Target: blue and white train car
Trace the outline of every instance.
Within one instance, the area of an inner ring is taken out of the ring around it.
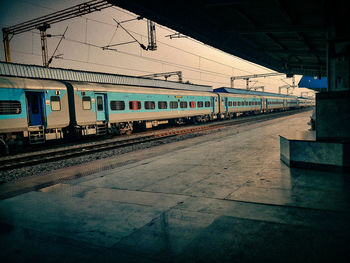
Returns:
[[[59,139],[63,137],[63,128],[69,126],[69,119],[68,98],[66,86],[59,82],[55,81],[7,77],[0,77],[0,146],[6,148],[8,144],[12,144],[15,142],[21,142],[28,139],[30,143],[38,143],[53,139]]]
[[[261,97],[252,95],[233,94],[227,93],[218,93],[220,98],[220,118],[231,118],[235,116],[239,113],[254,112],[259,112],[263,110],[263,100]]]
[[[180,123],[190,119],[201,121],[215,119],[219,111],[217,94],[210,92],[167,89],[116,85],[88,83],[79,83],[71,82],[66,84],[70,95],[69,99],[71,112],[72,123],[75,129],[80,135],[97,134],[104,134],[108,131],[112,133],[131,133],[135,124],[142,125],[147,128],[167,123],[170,120]]]
[[[289,95],[255,91],[222,87],[214,90],[214,92],[218,92],[220,99],[220,109],[221,117],[225,118],[234,116],[238,113],[255,112],[259,113],[265,112],[278,111],[296,108],[304,106],[309,106],[310,103],[299,104],[299,99],[295,96]]]

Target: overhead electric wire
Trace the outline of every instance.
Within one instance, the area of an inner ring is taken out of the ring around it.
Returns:
[[[122,54],[127,55],[139,58],[153,62],[157,63],[164,64],[171,66],[179,67],[191,71],[200,73],[222,77],[231,77],[231,75],[209,70],[199,69],[195,67],[183,65],[176,63],[157,59],[139,55],[123,51],[119,51],[111,50]],[[94,44],[72,39],[65,37],[64,40],[67,41],[80,44],[85,45],[99,49],[103,48],[102,47]],[[40,34],[37,32],[32,32],[35,34]],[[151,72],[149,73],[153,73],[155,72]]]
[[[126,70],[131,71],[137,71],[141,73],[154,73],[152,72],[143,70],[133,69],[125,67],[118,66],[105,64],[99,63],[91,62],[80,60],[65,58],[59,58],[60,60],[64,60],[69,61],[81,63],[88,64],[113,68]],[[13,52],[15,53],[19,53],[28,55],[32,55],[37,57],[41,57],[41,54],[27,52],[21,51],[14,49]]]
[[[89,64],[93,65],[106,67],[118,69],[121,69],[129,71],[136,71],[144,74],[145,73],[149,74],[154,72],[152,72],[143,70],[134,69],[112,65],[105,64],[92,62],[89,62],[81,60],[65,58],[60,58],[60,60],[62,60],[74,62],[78,63]],[[200,79],[188,77],[190,78],[186,78],[190,80],[195,80],[200,81],[204,83],[210,82],[211,83],[222,84],[227,85],[229,84],[225,82],[213,81]],[[38,54],[27,52],[17,50],[13,50],[14,53],[18,53],[35,56],[37,57],[41,57],[41,54]]]
[[[232,69],[234,69],[251,74],[253,72],[251,72],[237,68],[231,65],[226,64],[209,58],[198,54],[193,53],[178,47],[170,45],[164,42],[157,40],[157,42],[169,47],[179,50],[183,52],[194,56],[199,57],[208,61],[222,65]],[[237,57],[222,51],[216,48],[212,47],[192,38],[189,38],[190,40],[202,45],[209,47],[215,50],[223,53],[226,55],[231,56],[237,59],[241,59]],[[94,22],[99,23],[113,27],[117,28],[115,24],[109,23],[91,18],[77,17],[78,18],[89,20]],[[111,6],[111,8],[126,14],[134,18],[137,18],[138,16],[128,12],[120,8],[115,6]],[[168,31],[173,33],[176,32],[166,27],[157,24],[157,26]],[[147,38],[147,36],[131,30],[127,30],[130,32],[138,35],[141,37],[143,37]],[[36,5],[42,8],[45,8],[44,6],[32,3],[28,1],[21,0],[22,2],[26,2],[32,4],[32,5]],[[52,10],[56,10],[51,8],[50,8],[46,8]],[[243,60],[247,63],[248,61]]]
[[[195,67],[183,65],[171,62],[158,59],[150,58],[146,56],[138,55],[123,51],[116,51],[122,54],[140,58],[146,60],[153,62],[175,67],[179,67],[193,72],[198,72],[204,74],[213,76],[226,77],[230,78],[233,74],[226,74],[218,72],[202,69]],[[169,44],[158,40],[158,44],[159,43],[163,45],[180,51],[193,56],[198,57],[198,59],[201,59],[224,66],[233,70],[237,70],[251,74],[251,72],[238,68],[232,66],[215,60],[186,50]],[[189,40],[205,46],[215,50],[222,53],[227,56],[227,55],[253,65],[253,66],[262,68],[267,69],[264,67],[256,64],[242,59],[238,57],[232,55],[218,49],[192,38],[188,38]],[[94,44],[67,38],[64,40],[85,45],[96,48],[102,48]],[[132,13],[121,8],[114,6],[110,6],[114,9],[127,15],[132,17],[137,18],[138,16]],[[113,24],[98,20],[90,18],[80,17],[82,19],[111,26],[117,28],[115,24]],[[52,10],[56,10],[28,1],[22,0],[21,1],[44,8]],[[83,63],[92,64],[110,67],[114,66],[84,61],[76,61]],[[169,32],[173,33],[177,31],[175,31],[164,26],[157,24],[157,26]],[[141,37],[147,38],[147,36],[131,30],[127,30]],[[151,73],[155,72],[143,71],[135,69],[135,71],[142,72]],[[132,71],[132,69],[120,67],[114,67],[117,68],[121,68]],[[207,82],[220,83],[225,83],[223,82],[217,82],[209,81]],[[199,79],[194,80],[205,81],[200,79]],[[68,59],[63,59],[64,60],[70,61]],[[113,36],[114,38],[114,34],[117,32],[114,32]]]

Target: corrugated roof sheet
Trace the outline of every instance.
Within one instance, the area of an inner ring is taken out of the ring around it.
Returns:
[[[151,87],[175,89],[202,91],[212,91],[212,87],[204,85],[191,84],[147,78],[140,77],[106,73],[96,72],[82,71],[70,69],[54,68],[48,68],[36,65],[19,64],[13,63],[0,62],[0,75],[6,76],[31,78],[55,80],[87,82],[127,85],[134,86]]]
[[[266,92],[262,92],[249,90],[243,89],[238,89],[225,87],[221,87],[213,90],[215,92],[229,93],[238,94],[252,95],[263,96],[270,96],[281,97],[292,98],[296,98],[296,96],[289,95],[283,94],[274,93]]]

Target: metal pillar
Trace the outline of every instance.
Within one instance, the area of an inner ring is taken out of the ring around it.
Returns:
[[[282,85],[284,86],[280,86],[279,89],[279,94],[281,94],[281,90],[285,88],[286,89],[286,93],[288,96],[289,92],[289,87],[291,86],[287,85]]]
[[[316,94],[316,140],[343,141],[350,141],[350,103],[350,86],[349,82],[350,70],[349,64],[350,59],[349,55],[350,45],[349,43],[339,41],[339,39],[346,39],[346,31],[336,30],[336,22],[337,16],[331,9],[329,13],[328,28],[327,59],[327,92],[323,92]]]
[[[40,29],[41,39],[42,57],[43,65],[44,67],[48,67],[48,58],[47,41],[47,36],[46,31],[49,27],[50,29],[50,25],[46,23],[42,24],[44,25],[38,27],[39,31]]]
[[[160,77],[164,77],[166,81],[170,76],[177,75],[178,77],[178,81],[181,82],[183,81],[182,76],[182,71],[174,71],[176,72],[171,72],[159,73],[144,75],[143,75],[139,77],[153,78]]]
[[[149,20],[147,20],[148,30],[148,45],[147,49],[153,51],[157,50],[156,38],[155,23],[153,21]]]
[[[11,62],[10,49],[9,40],[10,42],[9,35],[8,31],[4,28],[2,29],[3,35],[3,40],[5,56],[5,61],[7,62]]]
[[[231,84],[230,86],[233,90],[234,86],[234,78],[232,77],[230,78],[231,82]]]

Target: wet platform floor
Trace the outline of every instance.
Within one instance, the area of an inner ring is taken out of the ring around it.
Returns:
[[[350,255],[350,179],[349,174],[296,169],[290,169],[279,160],[279,135],[287,132],[307,130],[310,111],[265,122],[236,126],[211,134],[135,152],[120,156],[121,164],[116,168],[57,184],[37,191],[33,191],[0,201],[0,245],[1,257],[7,262],[26,262],[30,261],[53,262],[348,262]]]

